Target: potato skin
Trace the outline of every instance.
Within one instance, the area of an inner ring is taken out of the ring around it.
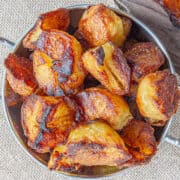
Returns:
[[[84,111],[86,121],[90,121],[95,120],[102,119],[112,126],[115,130],[121,130],[132,118],[129,108],[123,97],[110,93],[108,90],[102,88],[96,87],[92,88],[90,88],[82,91],[77,94],[76,97],[77,103],[81,106]]]
[[[100,122],[95,122],[83,125],[79,125],[76,129],[72,130],[65,145],[59,146],[56,147],[51,155],[48,165],[49,169],[69,171],[80,169],[81,166],[90,166],[101,165],[116,166],[120,166],[131,158],[131,156],[128,152],[121,138],[111,127],[104,123]]]
[[[124,54],[126,58],[132,69],[132,79],[136,81],[137,82],[139,82],[141,78],[142,78],[146,75],[159,69],[159,68],[165,61],[165,59],[161,51],[160,50],[154,43],[150,42],[139,42],[141,43],[136,43],[132,45],[131,46],[128,50],[126,50],[125,54]]]
[[[46,31],[47,30],[56,29],[64,31],[66,31],[70,23],[70,21],[69,10],[64,8],[59,8],[59,9],[52,11],[42,14],[41,14],[39,18],[40,18],[42,22],[41,25],[41,29]]]
[[[82,16],[79,22],[78,28],[78,32],[80,32],[82,36],[88,43],[90,47],[94,47],[102,45],[107,42],[111,41],[118,46],[122,46],[130,30],[132,22],[128,18],[124,17],[122,18],[117,15],[111,10],[104,5],[102,4],[97,4],[99,5],[92,6],[87,9]]]
[[[37,87],[38,85],[35,78],[33,74],[33,70],[32,61],[29,60],[29,59],[15,55],[10,53],[6,59],[5,60],[5,65],[7,72],[7,79],[9,83],[9,84],[13,90],[15,92],[20,95],[25,96],[27,96],[33,93]]]
[[[154,130],[148,123],[138,120],[132,120],[121,132],[120,134],[123,140],[128,148],[129,152],[132,154],[132,158],[129,162],[129,164],[135,164],[144,163],[150,159],[155,153],[157,149],[157,145],[156,140],[154,134]]]
[[[58,98],[50,96],[40,96],[33,94],[26,99],[22,106],[21,111],[21,122],[24,132],[24,133],[28,140],[28,144],[31,148],[40,153],[44,153],[48,152],[54,148],[58,143],[64,143],[71,129],[75,125],[75,121],[73,121],[79,117],[79,112],[77,108],[76,104],[67,97],[62,98]]]
[[[158,71],[154,73],[151,73],[147,75],[143,78],[139,84],[138,88],[136,101],[141,114],[148,119],[148,120],[152,125],[157,126],[161,126],[165,125],[172,115],[177,111],[179,99],[179,93],[177,85],[177,81],[176,77],[167,70],[162,70],[164,71]]]
[[[41,36],[37,42],[37,48],[40,50],[35,50],[33,56],[33,66],[36,78],[39,84],[45,91],[47,95],[51,95],[60,96],[64,94],[72,94],[77,91],[78,88],[82,85],[85,78],[86,74],[85,70],[84,70],[81,58],[82,50],[81,46],[77,40],[72,36],[65,32],[61,31],[52,30],[50,31],[41,33]],[[47,71],[46,75],[43,71]]]
[[[83,62],[84,66],[88,72],[89,72],[108,89],[112,92],[119,95],[123,95],[128,93],[129,92],[130,84],[130,69],[125,59],[121,50],[115,46],[110,42],[107,43],[103,45],[89,50],[84,53],[82,57]]]
[[[36,48],[36,43],[42,32],[45,31],[53,29],[56,29],[66,31],[68,27],[70,22],[69,11],[69,10],[63,8],[59,8],[59,9],[45,13],[40,15],[36,23],[32,29],[25,37],[23,41],[23,46],[31,50],[35,50]]]

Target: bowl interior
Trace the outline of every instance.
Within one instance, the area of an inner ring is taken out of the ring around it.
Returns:
[[[23,133],[23,131],[20,122],[20,114],[22,102],[18,102],[15,106],[8,107],[7,102],[5,97],[5,110],[7,114],[7,118],[15,135],[18,140],[22,145],[26,151],[40,163],[46,166],[49,159],[49,153],[45,154],[41,154],[37,153],[33,150],[27,146],[27,141]],[[99,166],[99,167],[95,166],[97,167],[84,167],[82,171],[77,173],[70,173],[60,172],[60,173],[73,176],[88,177],[100,177],[109,175],[119,171],[116,167]],[[157,40],[155,40],[153,36],[136,21],[130,16],[122,12],[115,12],[121,15],[127,16],[133,20],[133,25],[131,35],[130,33],[129,38],[133,37],[139,41],[151,41],[156,43],[157,45]],[[75,7],[77,8],[71,8],[70,13],[71,18],[71,22],[69,30],[69,33],[72,34],[76,31],[79,19],[84,11],[84,8],[80,7],[80,8]],[[20,41],[18,43],[16,48],[15,49],[14,53],[15,53],[22,56],[27,57],[32,53],[26,49],[22,47],[22,42],[23,36]],[[157,141],[160,141],[162,135],[164,130],[163,128],[156,128],[155,130],[155,134]],[[9,86],[5,76],[4,93],[5,94],[9,91],[10,91],[8,87]],[[168,68],[169,64],[167,60],[166,63],[162,68]]]

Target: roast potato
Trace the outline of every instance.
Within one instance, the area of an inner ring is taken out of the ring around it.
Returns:
[[[78,32],[82,35],[80,36],[85,39],[88,43],[90,47],[93,47],[100,46],[109,41],[111,41],[118,46],[122,46],[127,36],[130,31],[132,23],[131,23],[130,19],[129,19],[125,17],[120,17],[117,15],[111,10],[104,5],[102,4],[97,4],[99,5],[92,6],[87,9],[82,16],[79,22],[78,28]]]
[[[123,95],[129,92],[130,84],[130,69],[125,59],[121,50],[115,46],[110,42],[107,42],[107,43],[103,45],[89,50],[84,53],[82,57],[83,62],[84,66],[88,72],[89,72],[103,85],[112,92],[119,95]]]
[[[179,95],[179,93],[177,85],[177,81],[176,77],[167,70],[162,70],[164,71],[158,71],[154,73],[151,73],[147,75],[143,78],[139,84],[138,88],[137,93],[136,101],[141,114],[153,125],[156,126],[162,126],[166,124],[166,123],[170,118],[176,111],[178,107]]]
[[[71,129],[74,125],[76,118],[81,118],[76,105],[74,101],[72,101],[67,97],[60,98],[49,96],[40,96],[33,94],[26,99],[22,106],[21,111],[21,122],[24,132],[24,133],[28,140],[28,144],[31,148],[40,153],[44,153],[48,152],[52,149],[59,143],[64,143]]]
[[[136,81],[137,82],[139,82],[141,78],[148,74],[152,72],[154,72],[159,69],[160,66],[164,63],[165,59],[161,51],[154,43],[150,42],[139,42],[141,43],[136,43],[129,48],[124,54],[126,58],[132,69],[132,79]]]
[[[120,166],[131,158],[131,156],[128,151],[124,144],[123,140],[121,138],[111,127],[104,123],[100,122],[93,122],[93,123],[82,125],[71,131],[71,132],[65,145],[58,145],[54,150],[51,155],[48,165],[48,167],[51,169],[69,171],[76,170],[83,166],[107,165],[110,166]]]
[[[35,25],[32,29],[25,37],[23,41],[23,45],[24,47],[29,49],[32,50],[36,49],[36,43],[42,32],[45,31],[53,29],[56,29],[66,31],[69,25],[70,21],[69,12],[67,9],[61,8],[59,9],[45,13],[46,14],[41,14],[38,19]]]
[[[132,120],[121,132],[121,136],[127,146],[130,153],[132,154],[132,158],[129,163],[131,164],[138,163],[143,163],[150,159],[155,153],[157,149],[157,145],[155,137],[153,133],[154,133],[154,129],[147,123],[139,120]]]
[[[40,87],[43,88],[47,95],[61,96],[65,94],[72,94],[78,90],[83,83],[86,73],[83,67],[81,58],[82,50],[81,46],[77,40],[74,37],[63,31],[52,30],[47,32],[43,32],[37,42],[37,46],[39,50],[35,50],[33,54],[33,63],[34,73]]]
[[[27,96],[33,93],[36,89],[38,85],[35,78],[33,74],[33,68],[32,61],[24,57],[21,57],[10,53],[6,59],[5,60],[5,64],[7,76],[7,81],[8,79],[9,84],[15,93],[16,93],[23,96]]]
[[[76,95],[76,99],[78,103],[82,108],[84,110],[85,118],[88,121],[99,119],[102,119],[112,126],[115,130],[121,130],[132,118],[129,108],[123,97],[113,94],[107,90],[102,88],[96,87],[92,88],[90,88],[80,92]]]

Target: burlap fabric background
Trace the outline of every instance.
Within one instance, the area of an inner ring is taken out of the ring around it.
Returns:
[[[3,114],[2,105],[0,105],[0,180],[53,180],[68,179],[46,169],[42,167],[37,164],[23,151],[19,145],[15,140],[11,132],[5,119]],[[51,1],[43,0],[31,0],[27,1],[19,0],[0,0],[0,36],[8,38],[14,41],[35,21],[38,14],[53,9],[66,5],[69,5],[81,3],[94,3],[103,2],[103,1],[91,0],[87,1],[77,0],[49,0]],[[141,180],[139,179],[148,180],[162,179],[173,180],[180,180],[180,149],[169,144],[165,142],[159,147],[159,150],[155,156],[149,164],[144,166],[140,166],[128,171],[123,172],[121,176],[112,178],[112,179]],[[170,131],[172,135],[180,137],[179,122],[180,111],[178,111]],[[5,57],[10,50],[4,46],[0,45],[0,58],[1,62],[0,71],[0,79],[2,79],[2,73],[3,69],[2,62],[4,55]],[[113,0],[105,0],[104,3],[109,5],[114,6]],[[146,2],[152,3],[150,0]]]

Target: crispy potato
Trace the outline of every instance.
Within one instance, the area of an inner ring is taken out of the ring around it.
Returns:
[[[33,93],[36,89],[38,84],[37,83],[35,78],[33,74],[33,70],[32,61],[29,60],[29,59],[22,57],[20,57],[14,54],[9,54],[7,58],[5,60],[5,65],[7,72],[7,79],[10,85],[14,92],[20,94],[18,95],[27,96]]]
[[[35,76],[38,82],[40,87],[43,88],[47,95],[61,96],[65,94],[72,94],[76,92],[80,87],[83,83],[86,73],[83,67],[81,57],[82,51],[81,46],[77,40],[72,36],[65,32],[53,30],[48,32],[43,32],[37,43],[37,47],[41,50],[35,50],[33,54],[33,65]]]
[[[71,132],[65,145],[61,145],[56,147],[51,155],[50,160],[47,166],[51,169],[59,170],[70,171],[74,169],[78,169],[82,166],[108,165],[109,166],[119,166],[130,159],[131,157],[120,136],[111,128],[107,124],[100,122],[94,122],[90,124],[81,125],[75,129],[71,131]]]
[[[157,126],[163,126],[170,118],[176,111],[178,107],[179,97],[179,93],[177,85],[177,81],[176,77],[167,70],[162,70],[164,71],[158,71],[154,73],[151,73],[145,76],[141,81],[138,87],[137,96],[136,101],[141,114],[148,119],[148,120],[152,125]]]
[[[37,21],[35,25],[32,29],[26,36],[23,41],[23,43],[24,47],[32,50],[36,49],[36,43],[42,32],[47,30],[56,29],[66,31],[69,25],[70,21],[69,12],[67,9],[61,8],[53,11],[51,11],[41,15],[40,16]]]
[[[80,118],[80,114],[77,108],[78,108],[75,102],[66,97],[61,98],[57,98],[49,96],[39,96],[33,94],[26,99],[22,106],[21,111],[21,122],[24,132],[24,133],[28,140],[28,145],[33,149],[40,153],[44,153],[48,152],[52,149],[59,143],[64,143],[70,131],[73,126],[76,119]]]
[[[82,57],[84,66],[88,72],[89,72],[108,89],[112,92],[121,95],[128,93],[130,84],[130,69],[120,49],[119,49],[110,42],[107,43],[101,46],[89,50],[84,53]]]
[[[132,120],[122,131],[120,134],[122,138],[127,146],[129,151],[132,155],[132,158],[129,163],[141,163],[145,162],[151,158],[155,153],[157,149],[157,145],[154,134],[154,130],[149,124],[139,120]]]
[[[122,46],[127,36],[130,31],[132,23],[131,23],[130,19],[129,19],[125,17],[120,17],[117,15],[111,10],[104,5],[102,4],[97,4],[99,5],[92,6],[87,9],[82,16],[79,22],[78,28],[78,32],[80,32],[82,36],[88,43],[90,47],[93,47],[100,46],[109,41],[111,41],[118,46]]]
[[[59,8],[59,9],[42,14],[41,14],[39,18],[41,19],[41,29],[44,30],[58,29],[59,30],[66,31],[70,23],[70,21],[69,10],[64,8]]]
[[[101,88],[96,87],[98,88],[93,87],[95,88],[90,88],[78,93],[76,96],[76,99],[79,105],[83,108],[86,120],[90,120],[102,119],[109,123],[113,128],[117,130],[121,130],[132,118],[132,116],[129,110],[129,108],[123,97],[110,93],[108,90]]]
[[[131,46],[124,54],[129,64],[131,65],[132,69],[132,79],[136,81],[137,82],[139,82],[141,78],[148,74],[152,72],[154,72],[159,69],[160,66],[164,63],[165,59],[161,51],[160,50],[154,43],[150,42],[144,42],[142,43],[137,43]]]

